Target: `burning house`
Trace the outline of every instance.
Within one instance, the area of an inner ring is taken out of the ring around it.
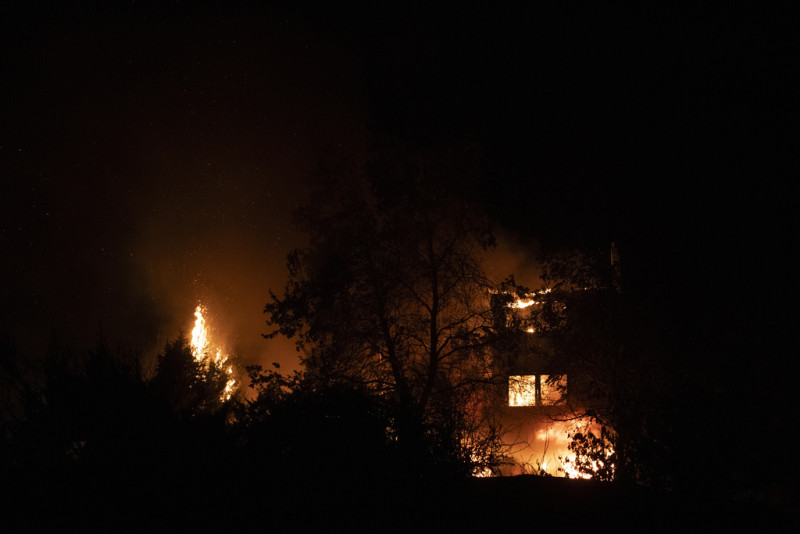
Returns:
[[[555,292],[548,289],[529,292],[500,292],[492,295],[491,304],[496,329],[499,335],[493,358],[493,375],[497,378],[488,408],[492,420],[500,430],[506,453],[506,461],[501,467],[501,474],[510,475],[531,473],[575,477],[588,477],[586,471],[597,471],[591,459],[576,459],[576,453],[569,448],[574,435],[601,437],[601,426],[588,415],[603,410],[603,399],[597,395],[598,387],[591,377],[596,367],[588,355],[581,353],[589,346],[574,340],[564,341],[578,331],[574,327],[575,318],[594,302],[602,302],[610,294],[619,292],[618,254],[612,244],[609,283],[592,280],[588,286],[562,285]],[[603,315],[596,312],[600,307],[591,309],[595,318]],[[573,317],[568,325],[568,304]],[[573,308],[584,308],[579,313]],[[610,449],[605,457],[614,452]]]
[[[491,300],[496,326],[501,335],[493,360],[493,373],[498,379],[491,397],[489,409],[493,421],[501,430],[507,461],[501,468],[501,474],[508,475],[545,472],[551,475],[563,475],[568,472],[565,460],[570,453],[568,446],[570,432],[576,424],[573,419],[577,411],[573,405],[572,381],[575,376],[574,370],[556,359],[542,336],[538,336],[529,315],[543,304],[536,293],[518,297],[498,292]]]

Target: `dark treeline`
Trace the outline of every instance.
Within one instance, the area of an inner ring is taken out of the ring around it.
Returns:
[[[88,354],[54,349],[37,368],[25,363],[9,340],[4,340],[2,351],[2,490],[9,521],[35,527],[51,527],[75,523],[218,526],[293,523],[315,525],[332,521],[359,522],[393,513],[390,508],[417,501],[435,485],[464,479],[471,465],[448,447],[447,441],[422,438],[417,443],[398,445],[391,432],[393,414],[375,397],[356,387],[314,387],[298,373],[288,376],[256,366],[247,369],[257,395],[248,401],[240,391],[226,402],[220,399],[226,382],[196,362],[186,341],[178,338],[164,347],[150,372],[142,356],[126,356],[102,343]]]
[[[54,350],[39,369],[21,369],[22,361],[6,339],[3,344],[2,484],[6,524],[40,528],[101,524],[122,528],[339,527],[432,530],[455,526],[492,527],[498,523],[529,525],[530,516],[520,512],[539,502],[537,526],[576,527],[603,514],[614,514],[620,524],[679,525],[697,512],[708,525],[734,525],[746,520],[762,526],[765,520],[778,526],[783,517],[770,508],[663,493],[652,489],[523,476],[518,481],[468,478],[470,464],[443,440],[423,439],[412,445],[399,442],[392,436],[393,415],[378,398],[357,387],[316,387],[299,373],[288,375],[254,366],[247,369],[256,397],[247,401],[241,394],[221,403],[222,387],[194,360],[185,340],[176,339],[161,350],[155,369],[148,374],[140,358],[126,358],[102,344],[86,355]]]

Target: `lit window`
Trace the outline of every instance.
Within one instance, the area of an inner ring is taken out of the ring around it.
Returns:
[[[567,375],[511,375],[509,379],[508,402],[510,406],[546,406],[558,404],[562,400],[567,384]]]
[[[536,406],[536,375],[513,375],[509,377],[509,406]]]
[[[567,381],[567,375],[541,375],[541,381],[540,385],[542,405],[554,405],[559,403],[562,399],[563,395],[566,391]]]

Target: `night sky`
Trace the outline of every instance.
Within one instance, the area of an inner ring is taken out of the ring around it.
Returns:
[[[279,292],[286,280],[285,254],[303,241],[291,226],[291,212],[304,198],[304,180],[321,156],[333,152],[359,162],[386,140],[433,148],[463,144],[481,150],[482,176],[478,198],[499,223],[501,268],[528,270],[536,252],[619,243],[627,285],[664,318],[710,344],[758,328],[761,342],[783,323],[772,308],[785,298],[775,288],[788,277],[792,197],[788,193],[786,159],[792,133],[788,18],[779,13],[675,10],[575,11],[513,7],[492,10],[380,8],[356,12],[311,8],[197,7],[170,2],[48,9],[21,3],[0,7],[0,54],[3,76],[0,100],[0,240],[2,295],[0,333],[14,341],[22,354],[40,354],[54,342],[86,350],[100,338],[145,350],[191,328],[193,306],[201,299],[224,328],[228,344],[246,361],[294,363],[293,349],[284,342],[265,342],[263,309],[270,288]]]

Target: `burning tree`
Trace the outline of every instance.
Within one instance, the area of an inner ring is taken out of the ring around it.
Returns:
[[[220,347],[212,348],[205,316],[206,309],[199,303],[195,310],[195,325],[192,331],[191,348],[192,354],[195,360],[211,378],[221,374],[225,377],[225,384],[219,398],[223,401],[230,400],[236,388],[233,365],[229,361],[229,356],[223,352]]]
[[[339,166],[321,167],[316,177],[310,205],[297,213],[298,222],[311,238],[307,247],[293,251],[288,258],[289,280],[282,297],[274,295],[266,307],[267,323],[275,329],[267,337],[280,334],[295,338],[308,376],[322,384],[354,384],[368,389],[393,409],[393,429],[399,443],[423,443],[460,460],[468,469],[494,462],[496,450],[492,435],[479,432],[480,397],[491,377],[487,347],[492,320],[488,303],[490,283],[481,269],[481,252],[494,243],[488,227],[460,193],[470,177],[470,169],[455,163],[456,158],[411,158],[403,155],[379,159],[361,173]]]
[[[177,413],[184,415],[208,414],[219,412],[222,407],[231,408],[231,399],[237,390],[234,368],[229,356],[220,347],[213,345],[206,319],[207,311],[204,306],[198,305],[195,310],[195,322],[190,340],[179,337],[167,344],[158,358],[155,374],[152,379],[152,384],[156,391],[167,399]]]

